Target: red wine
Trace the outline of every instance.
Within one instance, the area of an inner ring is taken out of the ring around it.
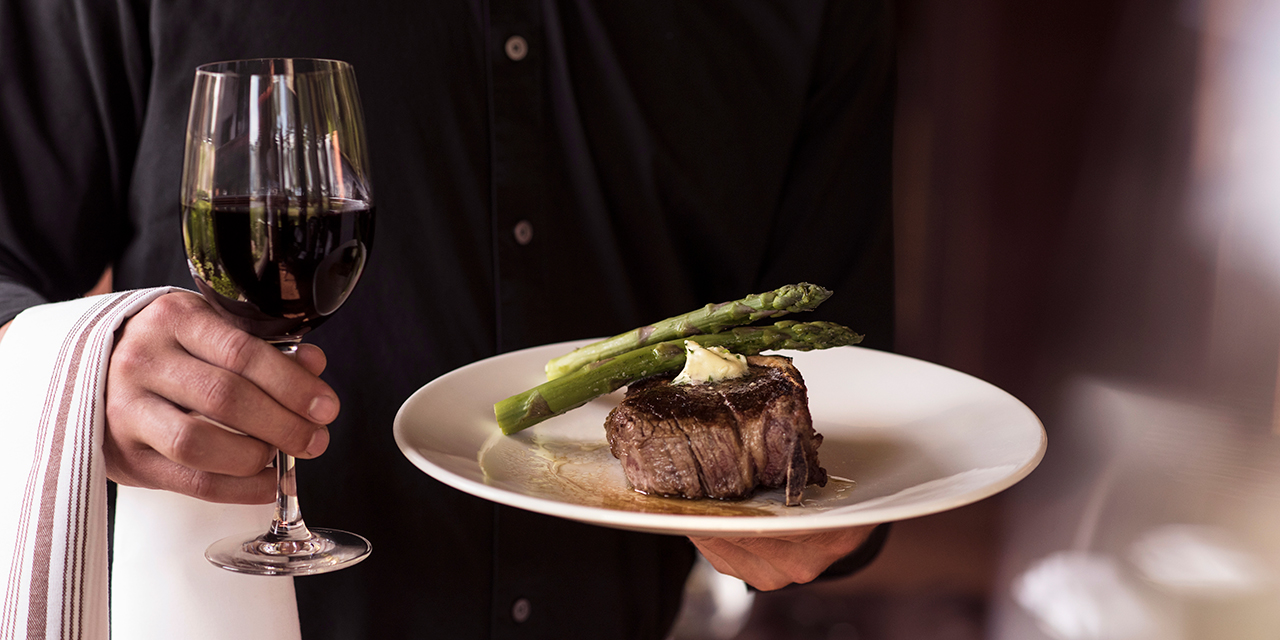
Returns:
[[[240,328],[271,341],[296,339],[315,328],[343,304],[361,275],[372,240],[375,209],[367,203],[337,198],[311,199],[236,196],[202,200],[183,207],[183,234],[190,268],[197,285],[208,301]]]

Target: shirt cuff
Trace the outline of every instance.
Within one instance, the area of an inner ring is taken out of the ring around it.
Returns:
[[[45,298],[33,290],[5,276],[0,275],[0,325],[7,323],[28,308],[47,303]]]
[[[874,528],[866,540],[857,548],[831,565],[816,579],[825,580],[845,577],[855,574],[870,565],[878,556],[882,550],[891,528],[891,523],[882,523]]]

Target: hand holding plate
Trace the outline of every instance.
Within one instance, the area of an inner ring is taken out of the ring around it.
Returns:
[[[689,537],[699,550],[718,572],[738,578],[762,591],[776,590],[794,583],[801,584],[811,582],[837,561],[855,550],[865,542],[875,525],[868,525],[802,534],[767,537]]]

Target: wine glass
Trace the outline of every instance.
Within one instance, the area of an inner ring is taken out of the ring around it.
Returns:
[[[302,337],[323,322],[343,304],[361,275],[372,240],[374,209],[362,113],[352,66],[340,61],[308,59],[260,59],[210,63],[197,69],[187,129],[181,193],[182,227],[188,263],[196,284],[210,304],[231,322],[293,356]],[[267,533],[233,536],[212,544],[205,553],[211,563],[233,571],[261,575],[305,575],[325,572],[352,565],[368,556],[372,547],[364,537],[347,532],[306,527],[297,500],[294,457],[280,451],[276,459],[278,483],[275,514]]]

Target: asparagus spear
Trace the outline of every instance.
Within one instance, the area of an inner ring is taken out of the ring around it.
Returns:
[[[647,377],[681,368],[685,360],[684,337],[632,350],[620,355],[591,363],[567,375],[544,383],[532,389],[500,401],[494,405],[495,416],[504,434],[510,435],[544,420],[580,406],[595,398]],[[856,344],[863,338],[845,326],[827,322],[810,322],[780,321],[772,326],[737,327],[718,333],[699,336],[693,339],[704,347],[719,346],[743,355],[754,355],[763,351],[788,349],[804,351]]]
[[[805,283],[784,286],[765,293],[753,294],[739,300],[708,305],[697,310],[581,347],[565,355],[553,359],[546,364],[547,379],[552,380],[564,376],[585,365],[630,351],[637,348],[678,338],[701,334],[713,334],[728,328],[752,323],[763,318],[781,316],[793,312],[813,310],[833,293],[823,287]]]

